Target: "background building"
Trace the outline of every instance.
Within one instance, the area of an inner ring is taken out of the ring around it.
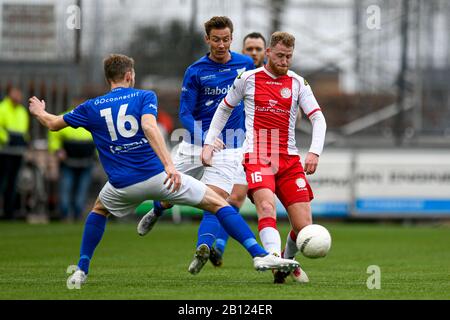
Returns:
[[[450,148],[450,41],[447,33],[450,28],[450,2],[446,0],[406,0],[398,1],[376,0],[245,0],[241,1],[205,0],[0,0],[0,97],[11,84],[21,87],[26,96],[38,95],[46,100],[49,110],[56,113],[65,111],[74,97],[81,95],[87,97],[98,95],[106,90],[101,61],[107,53],[118,52],[133,56],[137,63],[138,86],[158,91],[161,110],[172,117],[176,127],[180,126],[177,115],[181,82],[185,68],[207,51],[203,41],[203,23],[214,15],[226,15],[232,18],[235,26],[233,50],[240,52],[243,38],[248,32],[259,31],[269,38],[272,31],[283,30],[293,33],[297,40],[293,69],[302,75],[310,82],[326,116],[328,125],[327,150],[351,150],[348,160],[355,159],[355,150],[364,149],[374,150],[382,148],[386,154],[400,150],[426,148],[433,154]],[[33,120],[31,124],[31,136],[38,148],[45,145],[46,130]],[[297,135],[302,147],[307,147],[308,141],[304,136],[312,129],[305,118],[298,126]],[[353,192],[349,199],[355,199],[357,193]]]

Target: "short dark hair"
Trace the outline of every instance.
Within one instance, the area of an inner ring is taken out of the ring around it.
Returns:
[[[287,32],[282,32],[278,31],[274,33],[271,35],[270,46],[272,48],[276,46],[280,42],[288,48],[295,47],[295,37]]]
[[[246,35],[243,40],[243,44],[245,44],[245,42],[248,38],[257,39],[262,39],[264,43],[264,46],[266,46],[266,40],[265,38],[261,33],[257,32],[253,32]]]
[[[229,28],[231,32],[232,35],[234,30],[233,25],[231,19],[225,16],[214,16],[204,24],[206,35],[209,36],[212,29],[222,29]]]
[[[16,90],[22,92],[22,91],[19,87],[9,84],[8,85],[6,89],[6,94],[9,96],[12,92],[12,91]]]
[[[119,81],[124,79],[126,73],[134,69],[134,60],[127,56],[120,54],[111,54],[106,58],[104,60],[104,68],[105,76],[106,80],[110,83]]]

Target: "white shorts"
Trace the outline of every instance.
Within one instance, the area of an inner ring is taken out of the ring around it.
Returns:
[[[230,195],[234,184],[247,185],[246,177],[242,163],[242,159],[243,157],[241,148],[231,149],[225,149],[219,152],[214,153],[212,164],[212,167],[204,167],[201,161],[200,157],[202,149],[201,147],[182,141],[179,145],[175,155],[173,156],[176,169],[180,172],[184,173],[197,179],[208,185],[215,186],[229,193]]]
[[[175,193],[171,193],[164,184],[167,174],[163,172],[158,175],[144,181],[124,188],[118,189],[107,182],[100,192],[99,197],[100,201],[109,212],[115,216],[119,217],[123,217],[134,213],[137,207],[143,202],[147,200],[154,200],[167,201],[172,204],[176,204],[192,206],[198,205],[203,199],[206,192],[206,185],[199,181],[185,174],[181,174],[181,188]]]

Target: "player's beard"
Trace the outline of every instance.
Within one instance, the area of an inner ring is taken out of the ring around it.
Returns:
[[[287,74],[289,69],[289,67],[284,67],[286,68],[276,66],[273,62],[269,59],[268,63],[270,67],[270,69],[274,72],[276,76],[282,76]]]

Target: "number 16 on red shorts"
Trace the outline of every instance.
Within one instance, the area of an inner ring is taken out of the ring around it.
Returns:
[[[309,202],[314,198],[312,190],[308,182],[298,155],[292,155],[282,154],[272,155],[268,157],[258,157],[251,154],[245,154],[243,165],[246,173],[246,177],[248,184],[248,196],[253,201],[252,195],[256,191],[262,189],[269,189],[275,193],[285,208],[295,203],[304,202]]]

